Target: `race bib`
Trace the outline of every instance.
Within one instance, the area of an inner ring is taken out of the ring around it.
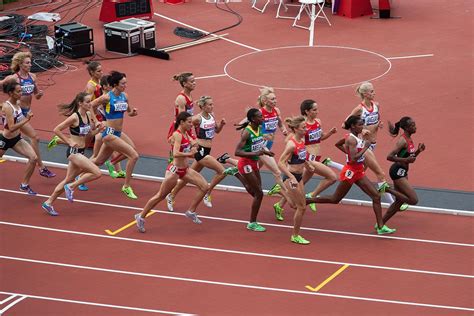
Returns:
[[[310,131],[308,135],[310,143],[311,142],[320,140],[322,131],[321,129],[318,129]]]
[[[265,145],[266,141],[262,138],[253,143],[251,147],[251,151],[254,152],[260,151]]]
[[[301,160],[306,160],[307,154],[306,149],[300,149],[298,152],[298,159]]]
[[[366,117],[365,121],[365,125],[372,125],[378,123],[379,119],[379,116],[377,112],[376,114],[370,115]]]
[[[82,135],[86,135],[90,132],[91,128],[89,125],[85,125],[87,126],[80,126],[79,129],[79,134]]]
[[[116,101],[114,104],[114,110],[117,112],[122,112],[126,111],[128,107],[128,103],[124,101]]]
[[[174,165],[170,165],[168,169],[172,174],[175,174],[177,170],[177,167]]]
[[[29,84],[21,86],[22,94],[23,95],[29,95],[33,93],[34,91],[35,85],[33,84]]]
[[[349,179],[353,179],[352,178],[354,174],[354,172],[350,170],[346,170],[345,174],[345,178]]]
[[[209,139],[210,139],[214,138],[215,134],[215,130],[213,129],[205,131],[205,137]]]
[[[105,132],[106,135],[114,135],[115,129],[110,127],[106,127]]]
[[[251,165],[245,165],[243,168],[245,174],[248,174],[252,172],[253,170]]]
[[[406,170],[401,168],[400,167],[397,171],[397,176],[404,177],[405,177],[406,173]]]
[[[264,124],[265,130],[269,131],[273,131],[277,129],[278,124],[278,120],[276,119],[273,120],[264,122]]]

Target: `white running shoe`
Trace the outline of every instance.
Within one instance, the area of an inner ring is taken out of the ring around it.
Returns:
[[[144,233],[145,233],[145,219],[141,217],[141,214],[139,213],[137,214],[135,214],[135,218],[137,227],[139,232]]]
[[[192,220],[193,222],[197,224],[201,224],[202,222],[198,217],[196,213],[194,212],[192,212],[188,210],[188,211],[185,212],[185,216]]]
[[[173,206],[174,202],[174,199],[170,192],[166,197],[166,201],[168,210],[171,212],[175,211],[174,210]]]
[[[208,192],[203,198],[203,202],[207,207],[212,208],[211,196]]]

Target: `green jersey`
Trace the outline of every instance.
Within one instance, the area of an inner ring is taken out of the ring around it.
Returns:
[[[246,141],[245,145],[243,147],[243,151],[248,152],[255,152],[259,151],[264,148],[265,144],[265,139],[263,138],[263,134],[261,128],[259,127],[256,133],[249,125],[245,128],[249,133],[249,137]],[[250,158],[250,159],[255,160],[259,160],[259,156],[255,156]]]

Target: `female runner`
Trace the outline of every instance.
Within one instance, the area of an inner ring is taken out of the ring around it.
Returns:
[[[293,233],[290,238],[291,242],[304,245],[311,243],[300,235],[300,229],[304,213],[306,208],[304,188],[303,175],[305,167],[308,163],[307,159],[308,155],[306,149],[305,143],[306,125],[305,119],[302,115],[298,117],[285,119],[285,122],[291,130],[293,134],[286,143],[285,149],[281,155],[278,164],[279,168],[284,174],[283,178],[284,184],[287,188],[288,196],[296,207],[294,218],[294,224]]]
[[[202,112],[192,117],[192,122],[197,132],[197,140],[198,149],[193,159],[195,159],[190,168],[199,172],[205,167],[214,170],[216,173],[211,182],[208,191],[204,197],[203,202],[208,207],[212,207],[211,197],[210,194],[214,187],[224,179],[226,175],[224,167],[214,157],[210,155],[212,145],[212,141],[216,133],[220,132],[226,123],[225,119],[221,119],[221,121],[217,124],[213,114],[214,106],[213,99],[209,96],[202,96],[197,102]],[[185,182],[178,179],[178,183],[171,193],[166,196],[169,211],[173,211],[173,207],[174,199],[180,190],[185,186]]]
[[[13,57],[11,63],[11,69],[15,74],[6,77],[1,83],[6,83],[13,79],[20,84],[22,93],[19,103],[24,117],[26,117],[31,108],[33,94],[38,101],[43,95],[43,91],[39,89],[36,84],[36,76],[30,72],[32,64],[32,56],[30,52],[18,52]],[[29,119],[21,128],[21,132],[31,140],[31,145],[33,148],[37,157],[37,163],[40,169],[39,170],[40,175],[49,178],[56,176],[43,164],[39,147],[39,137],[35,130],[29,122]]]
[[[135,194],[130,184],[132,173],[139,156],[133,145],[127,142],[122,135],[123,119],[125,111],[131,117],[138,115],[137,108],[130,107],[128,95],[124,92],[126,88],[127,80],[125,74],[113,70],[110,74],[109,80],[112,90],[91,102],[93,109],[101,105],[105,106],[105,128],[101,135],[103,143],[98,155],[92,161],[97,165],[102,165],[111,155],[115,151],[122,154],[127,157],[126,173],[123,186],[121,190],[129,199],[135,199],[139,198]]]
[[[391,229],[384,224],[382,216],[381,201],[379,193],[365,175],[364,166],[365,155],[372,143],[370,140],[363,140],[357,136],[362,135],[368,139],[372,139],[368,130],[363,133],[364,125],[364,121],[358,116],[350,116],[344,124],[344,128],[350,130],[350,134],[346,134],[345,138],[339,141],[336,145],[340,150],[346,153],[346,164],[340,174],[340,181],[335,193],[331,196],[326,196],[306,198],[306,203],[327,203],[338,204],[345,195],[347,194],[354,183],[362,189],[372,200],[372,204],[376,219],[376,230],[378,234],[389,234],[395,232],[395,229]]]
[[[23,139],[22,140],[20,129],[30,122],[34,114],[29,110],[25,117],[18,103],[22,96],[22,87],[16,80],[11,80],[3,83],[3,92],[9,95],[8,100],[3,103],[1,109],[3,113],[2,117],[4,129],[0,135],[0,159],[4,155],[7,150],[11,148],[15,151],[28,159],[27,166],[20,186],[20,190],[29,194],[30,195],[36,195],[36,192],[32,190],[29,184],[32,175],[37,162],[37,157],[35,152],[31,145]]]
[[[69,162],[65,179],[58,184],[50,197],[46,201],[42,203],[42,207],[50,216],[58,216],[58,212],[54,209],[53,204],[61,193],[65,192],[68,201],[73,202],[75,189],[81,185],[99,179],[101,176],[100,168],[84,155],[88,135],[97,133],[104,125],[95,121],[90,103],[91,99],[91,95],[85,92],[80,92],[70,104],[59,105],[60,113],[68,117],[64,121],[54,128],[54,131],[61,141],[69,145],[65,154]],[[67,137],[62,131],[69,128],[70,137]],[[75,177],[81,174],[79,178]]]
[[[412,137],[412,136],[417,130],[415,121],[411,118],[406,116],[401,118],[394,126],[389,121],[389,131],[392,136],[398,136],[400,128],[404,131],[398,140],[394,148],[387,157],[387,160],[392,161],[393,163],[390,169],[389,174],[393,182],[395,190],[406,195],[408,199],[404,200],[397,197],[395,201],[388,209],[383,218],[383,222],[386,222],[399,211],[401,206],[405,203],[412,205],[416,205],[418,202],[418,198],[415,191],[408,181],[408,172],[410,164],[414,163],[418,155],[425,150],[425,143],[419,143],[416,150]]]
[[[257,222],[257,217],[263,197],[263,193],[261,185],[261,178],[258,163],[260,157],[264,156],[274,156],[274,153],[268,150],[265,146],[265,140],[262,132],[261,125],[263,122],[263,117],[261,111],[252,107],[246,114],[247,121],[240,124],[237,130],[242,130],[241,138],[236,148],[235,155],[239,157],[238,166],[239,173],[243,176],[241,179],[247,191],[253,198],[250,217],[250,221],[246,229],[258,232],[264,232],[266,229]]]
[[[175,131],[172,135],[173,151],[173,162],[169,164],[166,170],[165,177],[158,192],[147,202],[142,212],[135,215],[136,224],[138,228],[139,232],[145,233],[145,218],[152,209],[167,196],[176,185],[180,179],[187,183],[192,183],[198,187],[198,191],[188,211],[185,212],[185,216],[189,218],[196,224],[201,224],[201,220],[198,217],[195,211],[198,205],[204,196],[208,189],[207,181],[196,171],[188,167],[188,163],[187,159],[194,156],[197,152],[197,148],[193,144],[194,141],[189,137],[188,133],[193,126],[191,113],[182,112],[177,115],[175,126]]]

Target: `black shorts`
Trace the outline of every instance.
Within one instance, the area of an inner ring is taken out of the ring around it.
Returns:
[[[302,180],[302,174],[296,173],[291,172],[291,173],[296,179],[298,183]],[[282,179],[283,182],[287,180],[288,179],[290,178],[285,174],[283,174]]]
[[[20,134],[19,133],[16,137],[9,139],[4,137],[3,134],[0,134],[0,150],[4,150],[6,151],[10,148],[12,148],[22,139]]]
[[[85,148],[80,148],[68,147],[67,150],[66,155],[67,159],[71,154],[75,154],[78,153],[84,155],[85,151]]]
[[[391,179],[394,180],[400,179],[408,176],[408,168],[398,163],[394,163],[390,168],[389,173]]]
[[[210,154],[211,150],[211,148],[204,147],[199,145],[197,153],[194,156],[195,160],[198,161],[202,160],[205,157]]]

